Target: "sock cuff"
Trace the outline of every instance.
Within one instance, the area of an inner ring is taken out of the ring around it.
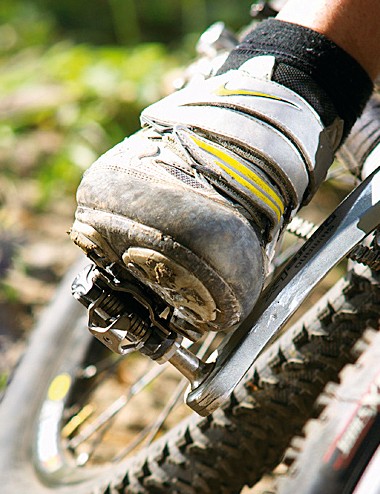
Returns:
[[[338,115],[345,123],[345,136],[347,134],[362,111],[373,90],[373,84],[367,73],[357,61],[332,41],[320,33],[302,26],[274,19],[269,19],[258,24],[230,54],[225,63],[218,72],[222,73],[237,68],[250,58],[261,55],[274,55],[276,59],[276,68],[273,75],[273,80],[290,88],[305,98],[318,111],[327,126],[331,118]],[[319,87],[323,94],[313,99],[311,92]],[[307,85],[307,79],[312,82]]]

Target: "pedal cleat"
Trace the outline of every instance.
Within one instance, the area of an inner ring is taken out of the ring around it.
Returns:
[[[214,364],[204,362],[188,349],[181,345],[183,338],[172,319],[173,310],[168,307],[164,307],[160,300],[155,303],[155,297],[144,289],[140,289],[134,284],[129,285],[124,281],[122,285],[113,275],[111,270],[101,270],[92,264],[82,270],[72,283],[72,295],[88,309],[88,329],[95,337],[112,351],[121,355],[126,355],[131,352],[138,351],[161,364],[169,361],[173,365],[189,380],[193,388],[199,385],[212,369]],[[198,333],[196,340],[200,337]]]

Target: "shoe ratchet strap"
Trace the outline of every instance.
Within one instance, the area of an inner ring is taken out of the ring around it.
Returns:
[[[215,177],[220,177],[220,182],[226,183],[249,203],[264,213],[271,225],[271,236],[281,227],[284,215],[288,219],[292,212],[309,199],[326,174],[333,159],[334,152],[329,136],[318,115],[308,103],[292,91],[272,81],[254,77],[240,68],[209,79],[199,84],[194,83],[147,108],[142,114],[142,124],[157,126],[161,131],[175,131],[184,146],[199,166],[204,167],[204,175],[215,181]]]

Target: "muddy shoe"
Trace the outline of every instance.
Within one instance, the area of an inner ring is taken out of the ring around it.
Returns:
[[[240,68],[189,86],[147,108],[142,115],[142,130],[107,152],[85,173],[77,195],[78,207],[71,237],[86,252],[96,249],[110,261],[120,263],[142,282],[148,285],[176,309],[177,315],[201,328],[217,330],[233,327],[249,313],[261,292],[269,261],[282,230],[293,214],[323,179],[332,159],[333,151],[329,135],[312,107],[291,90],[269,80],[270,66],[274,64],[273,57],[266,56],[252,59]]]

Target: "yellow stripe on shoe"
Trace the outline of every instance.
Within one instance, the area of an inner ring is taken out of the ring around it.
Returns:
[[[213,156],[215,164],[222,169],[229,175],[263,202],[276,214],[278,221],[280,220],[285,208],[282,200],[278,194],[260,177],[250,169],[242,163],[235,159],[230,155],[220,149],[213,146],[213,145],[195,137],[191,135],[191,138],[198,146],[209,154]]]

